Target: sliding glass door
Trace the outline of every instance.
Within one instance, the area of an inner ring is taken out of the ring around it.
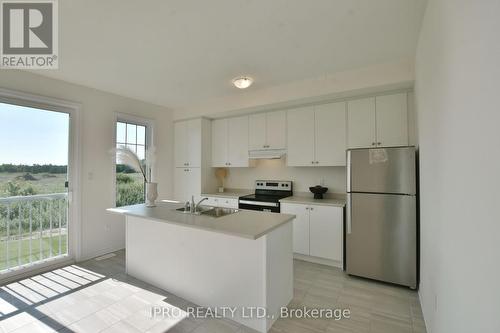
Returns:
[[[51,111],[43,109],[4,103],[0,103],[0,274],[40,263],[68,255],[69,242],[68,177],[70,142],[70,117],[69,113]]]

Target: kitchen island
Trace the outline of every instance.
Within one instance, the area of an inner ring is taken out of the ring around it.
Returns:
[[[236,310],[230,319],[261,332],[267,332],[279,315],[280,308],[287,305],[293,297],[292,223],[294,215],[241,210],[225,216],[215,217],[203,214],[197,215],[176,211],[183,204],[163,202],[150,209],[144,205],[137,205],[107,209],[112,212],[126,215],[126,268],[128,274],[186,299],[201,306],[217,309],[232,308]],[[264,308],[266,316],[261,317]]]

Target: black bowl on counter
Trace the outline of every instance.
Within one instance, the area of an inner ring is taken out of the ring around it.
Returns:
[[[323,194],[327,192],[328,188],[318,185],[316,186],[310,187],[309,189],[314,195],[314,199],[323,199]]]

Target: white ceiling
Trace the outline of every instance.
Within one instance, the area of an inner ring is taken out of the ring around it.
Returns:
[[[40,74],[173,108],[185,108],[205,100],[246,93],[231,86],[231,78],[246,73],[256,79],[251,89],[267,88],[283,83],[315,77],[374,64],[413,59],[422,17],[425,7],[425,0],[162,0],[65,0],[59,2],[60,69],[56,71],[36,71]]]

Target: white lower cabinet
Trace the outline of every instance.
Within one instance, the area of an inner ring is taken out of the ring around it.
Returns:
[[[220,207],[227,208],[232,208],[237,209],[238,207],[238,199],[231,198],[217,197],[206,197],[209,199],[202,203],[208,206]]]
[[[340,207],[318,206],[310,206],[310,228],[309,232],[310,236],[310,255],[337,261],[342,261],[343,257],[343,211]]]
[[[309,255],[310,240],[309,219],[309,207],[304,205],[294,204],[290,204],[282,203],[281,206],[281,213],[292,214],[296,216],[295,220],[293,222],[293,252],[306,255]]]
[[[342,262],[343,258],[343,207],[297,204],[281,203],[281,213],[297,215],[293,223],[293,251],[298,254],[332,260],[338,262]]]
[[[199,200],[201,193],[201,168],[175,168],[174,193],[174,199],[183,202],[190,201],[194,194],[195,200]]]

